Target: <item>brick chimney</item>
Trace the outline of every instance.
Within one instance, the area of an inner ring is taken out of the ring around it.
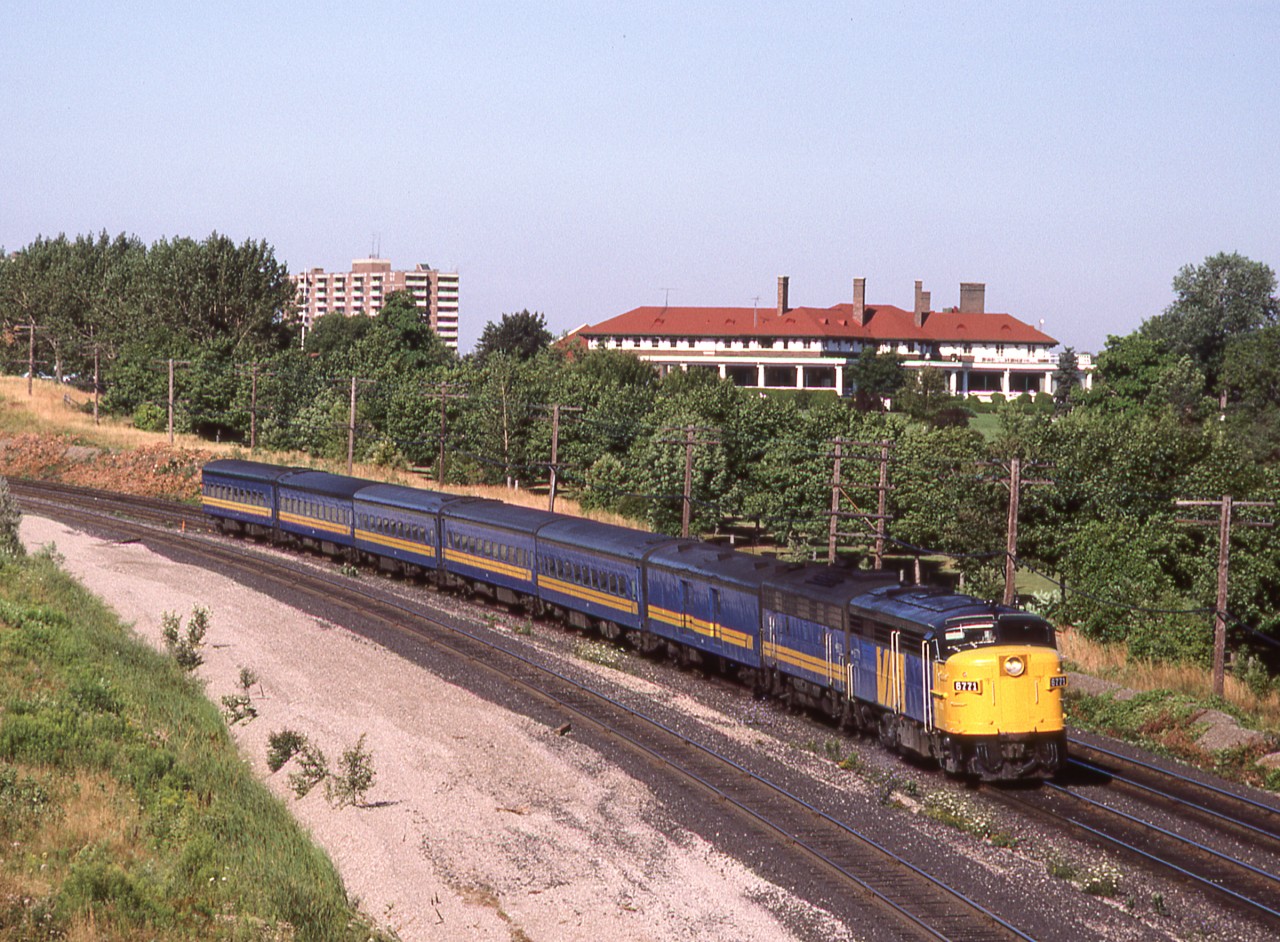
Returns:
[[[777,312],[780,317],[790,309],[788,301],[789,285],[789,276],[778,276]]]
[[[931,293],[922,290],[922,281],[918,280],[915,283],[914,321],[915,327],[923,327],[926,316],[929,312],[931,303]]]
[[[960,283],[960,297],[959,312],[964,313],[985,313],[985,283]]]
[[[860,327],[865,326],[866,320],[865,289],[866,281],[864,276],[853,279],[853,294],[852,317],[853,323]]]

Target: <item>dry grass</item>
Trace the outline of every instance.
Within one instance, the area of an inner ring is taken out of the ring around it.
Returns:
[[[1209,699],[1213,694],[1211,674],[1200,667],[1184,663],[1167,663],[1132,659],[1123,646],[1103,644],[1090,640],[1077,631],[1063,630],[1058,633],[1059,652],[1080,672],[1116,682],[1127,688],[1143,691],[1168,690],[1201,699]],[[1266,697],[1259,697],[1238,679],[1228,674],[1224,680],[1224,699],[1245,713],[1258,718],[1261,725],[1271,729],[1280,729],[1280,693],[1273,689]]]
[[[100,424],[95,425],[91,412],[81,412],[81,407],[92,402],[92,395],[55,381],[35,379],[32,383],[32,396],[27,395],[28,381],[20,377],[4,376],[0,378],[0,427],[7,433],[44,433],[63,434],[107,448],[125,450],[168,442],[167,432],[147,432],[134,428],[129,420],[102,416]],[[208,444],[195,435],[175,434],[175,446],[192,449],[207,448]]]
[[[10,463],[8,474],[28,477],[35,469],[56,465],[67,444],[86,444],[116,452],[146,452],[150,464],[169,446],[167,432],[152,432],[135,429],[128,419],[102,417],[96,426],[91,415],[79,408],[90,399],[89,395],[51,380],[33,380],[31,397],[27,395],[27,379],[0,375],[0,437],[37,436],[41,441],[24,443],[24,449],[44,452],[30,457],[27,465]],[[356,463],[350,473],[371,480],[435,489],[462,495],[495,499],[519,506],[546,509],[546,494],[500,486],[437,486],[431,478],[406,470]],[[201,463],[208,457],[231,457],[313,468],[346,475],[346,461],[328,461],[298,452],[251,451],[236,444],[213,444],[193,435],[176,434],[172,449],[182,453],[183,460]],[[59,475],[68,483],[134,492],[139,479],[136,465],[118,459],[110,463],[117,467]],[[604,511],[584,514],[576,502],[559,496],[556,502],[556,512],[632,527],[636,522]],[[166,493],[157,495],[194,498],[194,493]],[[156,495],[154,486],[145,491]]]

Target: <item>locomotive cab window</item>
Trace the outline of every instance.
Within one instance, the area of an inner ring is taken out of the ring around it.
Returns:
[[[997,631],[1001,644],[1021,644],[1035,646],[1056,647],[1055,631],[1051,623],[1039,617],[1025,614],[1007,614],[1001,616],[997,625]]]
[[[942,654],[983,646],[1007,644],[1051,647],[1055,646],[1054,629],[1050,623],[1034,615],[1011,613],[993,617],[958,619],[948,622],[941,633],[941,650]]]

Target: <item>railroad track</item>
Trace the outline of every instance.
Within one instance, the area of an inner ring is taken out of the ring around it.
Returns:
[[[1208,777],[1163,766],[1074,737],[1070,741],[1072,760],[1065,775],[1036,792],[992,792],[999,800],[1099,842],[1126,858],[1217,897],[1222,905],[1274,933],[1280,933],[1280,805],[1209,781]]]
[[[197,507],[172,501],[62,484],[13,478],[8,481],[11,493],[30,511],[48,512],[52,517],[65,508],[78,507],[95,510],[104,517],[120,517],[164,527],[188,530],[194,533],[209,533],[214,531],[208,519]]]
[[[155,502],[62,487],[51,490],[35,482],[18,482],[12,489],[26,508],[72,524],[139,540],[173,557],[216,566],[220,572],[254,587],[308,605],[311,611],[394,648],[407,637],[430,648],[433,659],[453,676],[488,675],[498,683],[519,689],[524,704],[536,704],[552,728],[569,723],[578,737],[586,730],[653,767],[699,804],[700,812],[721,819],[726,833],[754,833],[799,893],[867,926],[881,926],[885,938],[955,940],[959,942],[1032,938],[1015,926],[848,823],[828,814],[751,769],[650,717],[536,660],[508,638],[467,625],[460,619],[279,555],[203,536],[198,512],[178,505]]]

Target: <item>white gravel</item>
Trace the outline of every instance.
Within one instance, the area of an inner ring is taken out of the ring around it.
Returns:
[[[27,516],[20,531],[29,549],[53,543],[70,573],[107,602],[147,641],[159,647],[162,613],[175,612],[186,618],[197,605],[212,613],[200,675],[212,700],[238,692],[242,666],[258,675],[252,695],[258,718],[232,727],[246,760],[334,860],[350,893],[369,916],[403,940],[681,940],[774,940],[795,938],[783,922],[784,914],[798,915],[829,939],[854,939],[847,928],[760,878],[692,833],[663,831],[652,822],[663,819],[649,790],[586,747],[474,696],[359,637],[202,569],[172,563],[137,544],[106,543],[49,520]],[[286,784],[292,763],[273,775],[266,766],[268,734],[287,728],[304,733],[325,752],[331,765],[364,734],[378,776],[364,807],[335,808],[318,789],[298,801]]]

